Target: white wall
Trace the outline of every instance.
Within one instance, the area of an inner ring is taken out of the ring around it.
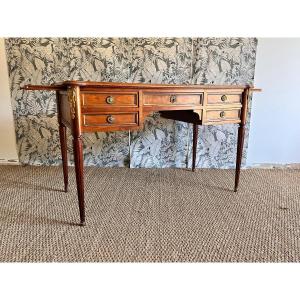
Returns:
[[[255,77],[255,86],[263,89],[262,93],[255,93],[253,98],[252,107],[252,112],[247,162],[248,166],[267,163],[274,164],[300,163],[300,38],[263,38],[258,40],[258,44]]]
[[[6,58],[4,42],[4,38],[0,38],[0,163],[5,162],[11,160],[18,160],[16,148],[16,144],[15,133],[12,110],[10,95],[8,74]]]

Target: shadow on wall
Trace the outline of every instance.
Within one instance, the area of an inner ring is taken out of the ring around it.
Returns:
[[[108,38],[31,38],[9,38],[5,40],[16,129],[18,154],[22,164],[56,165],[61,163],[56,113],[55,94],[43,91],[27,92],[19,89],[23,84],[48,84],[65,80],[82,80],[128,82],[195,84],[253,84],[257,42],[255,38]],[[184,167],[191,164],[191,127],[184,123],[160,118],[157,113],[146,119],[144,130],[137,132],[131,132],[129,145],[129,132],[100,133],[84,135],[85,155],[85,165],[108,166],[106,167],[121,166],[142,167]],[[236,140],[236,125],[224,125],[222,126],[207,126],[199,129],[198,159],[197,167],[229,168],[234,167]],[[247,129],[244,151],[246,155],[248,136]]]

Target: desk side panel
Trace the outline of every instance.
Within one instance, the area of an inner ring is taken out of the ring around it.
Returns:
[[[67,92],[62,91],[64,92],[59,92],[58,97],[58,109],[62,123],[71,128],[72,121],[71,116],[70,109],[70,105],[69,105]]]

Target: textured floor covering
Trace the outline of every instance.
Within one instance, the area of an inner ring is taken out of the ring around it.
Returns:
[[[234,170],[198,170],[194,173],[188,170],[174,169],[85,168],[86,188],[86,204],[87,226],[83,227],[75,225],[79,220],[75,182],[74,169],[70,167],[70,190],[67,194],[62,191],[62,169],[58,167],[0,166],[0,261],[13,262],[95,262],[99,261],[180,262],[285,262],[300,261],[300,170],[242,170],[239,193],[232,192],[234,176]]]

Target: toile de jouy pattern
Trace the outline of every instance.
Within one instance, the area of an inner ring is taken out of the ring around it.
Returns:
[[[56,165],[61,163],[55,96],[53,92],[29,92],[19,89],[25,84],[47,84],[67,80],[80,80],[130,82],[194,84],[252,84],[254,79],[255,60],[257,40],[252,38],[109,38],[7,38],[6,48],[17,140],[17,144],[20,162],[24,164],[47,165]],[[84,134],[84,155],[85,165],[109,167],[116,166],[145,167],[184,167],[191,165],[192,127],[186,123],[163,119],[156,113],[146,119],[144,129],[140,131]],[[224,125],[222,126],[203,126],[199,131],[197,167],[230,168],[234,166],[236,147],[237,125]],[[248,135],[246,134],[244,156],[246,155]],[[71,137],[69,133],[68,140],[71,154]],[[72,154],[68,159],[72,165]]]

